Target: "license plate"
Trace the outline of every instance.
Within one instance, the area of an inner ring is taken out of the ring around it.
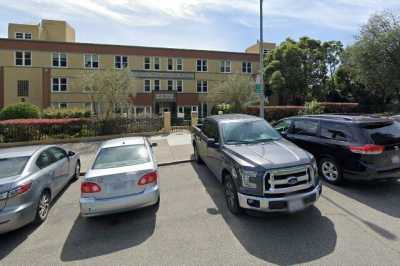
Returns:
[[[400,162],[400,157],[397,155],[396,155],[391,158],[393,159],[391,159],[393,164],[399,164]]]
[[[117,182],[119,183],[115,183],[111,185],[112,192],[113,191],[118,191],[126,189],[128,185],[128,182]]]
[[[288,201],[288,208],[289,212],[296,212],[304,209],[305,206],[303,200],[301,199],[296,199],[298,200],[294,200]]]

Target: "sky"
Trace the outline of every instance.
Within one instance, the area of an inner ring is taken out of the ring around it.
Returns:
[[[255,43],[259,37],[259,0],[0,0],[0,38],[7,38],[7,23],[19,23],[38,24],[41,18],[48,19],[65,20],[76,29],[77,42],[118,44],[195,49],[224,50],[242,52],[249,46]],[[387,10],[400,14],[400,0],[264,0],[264,40],[277,43],[284,41],[287,37],[297,39],[303,36],[307,36],[325,41],[330,40],[340,40],[346,45],[351,44],[360,28],[368,19],[370,15]]]

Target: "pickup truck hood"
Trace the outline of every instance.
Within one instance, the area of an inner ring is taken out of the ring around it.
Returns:
[[[267,169],[285,167],[295,166],[301,164],[306,164],[311,162],[311,159],[307,152],[306,152],[287,140],[282,139],[278,141],[274,141],[263,143],[240,145],[229,145],[225,146],[227,152],[231,152],[237,157],[251,164],[265,167]]]

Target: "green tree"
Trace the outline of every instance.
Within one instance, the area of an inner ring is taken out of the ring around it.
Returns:
[[[363,84],[365,91],[363,94],[368,94],[375,104],[376,111],[385,111],[388,104],[395,103],[399,103],[400,99],[400,18],[388,12],[383,12],[385,13],[373,15],[366,25],[362,26],[360,33],[357,38],[356,43],[346,49],[345,55],[343,60],[346,67],[352,70],[352,77],[355,83]]]
[[[214,90],[209,92],[208,96],[208,100],[215,105],[222,104],[229,104],[232,112],[236,112],[238,113],[246,111],[247,107],[257,102],[258,98],[255,92],[255,83],[253,79],[247,76],[243,75],[231,75],[225,80],[221,82],[216,86]]]

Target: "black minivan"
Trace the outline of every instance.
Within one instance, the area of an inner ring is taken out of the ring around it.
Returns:
[[[343,179],[372,181],[375,180],[391,180],[400,178],[400,123],[391,118],[368,115],[311,115],[307,116],[292,117],[281,120],[274,124],[274,127],[287,139],[313,154],[317,158],[320,174],[325,180],[332,183],[337,184],[341,183]]]

